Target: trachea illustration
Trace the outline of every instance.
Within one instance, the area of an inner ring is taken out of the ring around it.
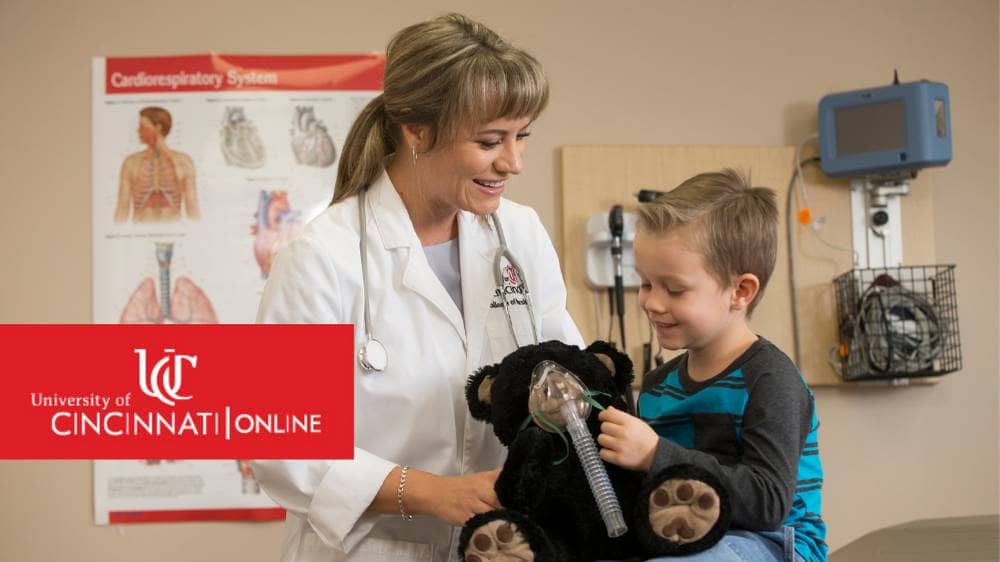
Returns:
[[[156,243],[156,255],[159,268],[159,289],[161,310],[165,318],[171,318],[169,295],[170,283],[170,265],[173,253],[173,243]]]
[[[144,277],[130,297],[120,317],[120,323],[125,324],[199,323],[212,324],[219,322],[211,302],[203,290],[185,275],[178,276],[171,292],[171,264],[174,252],[174,243],[155,243],[155,253],[158,265],[159,291],[152,277]]]

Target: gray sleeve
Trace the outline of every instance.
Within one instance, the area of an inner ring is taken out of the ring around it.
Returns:
[[[750,530],[773,530],[779,528],[788,515],[795,493],[799,459],[804,441],[811,428],[813,400],[803,381],[795,370],[781,367],[757,376],[751,389],[742,424],[742,453],[736,464],[724,465],[711,455],[697,450],[687,449],[661,437],[650,471],[651,475],[674,464],[692,464],[707,470],[717,476],[730,493],[734,526]]]

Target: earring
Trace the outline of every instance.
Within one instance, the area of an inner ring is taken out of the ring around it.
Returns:
[[[413,165],[416,166],[417,160],[418,159],[417,154],[415,148],[415,146],[411,145],[411,152]]]

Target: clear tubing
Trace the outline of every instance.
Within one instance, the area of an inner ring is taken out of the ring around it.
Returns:
[[[589,485],[607,529],[608,536],[614,538],[625,534],[628,529],[615,493],[603,464],[599,457],[594,441],[585,424],[578,414],[576,400],[568,400],[561,406],[560,411],[565,421],[575,449],[583,467]]]

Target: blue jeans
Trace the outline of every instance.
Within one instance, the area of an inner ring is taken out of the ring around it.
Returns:
[[[708,550],[685,556],[667,556],[650,559],[649,562],[805,562],[794,550],[794,529],[785,526],[782,530],[766,532],[755,532],[740,530],[729,531],[720,542]]]

